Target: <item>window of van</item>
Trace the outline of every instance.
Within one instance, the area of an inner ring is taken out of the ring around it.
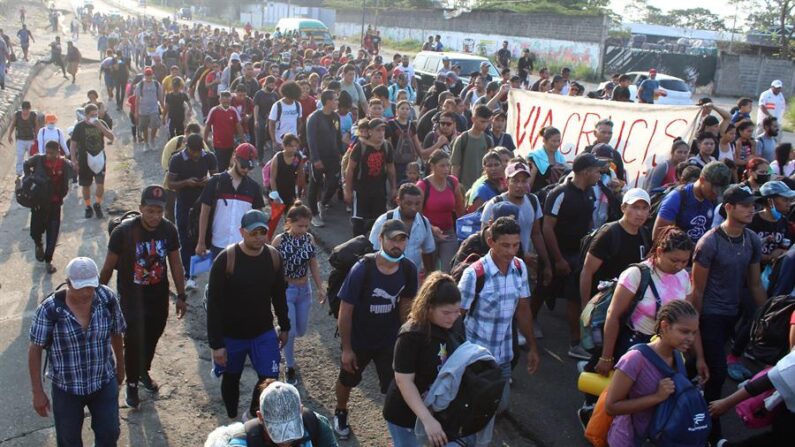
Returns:
[[[428,56],[424,54],[420,54],[415,57],[414,62],[414,67],[418,69],[424,69],[425,64],[427,61]]]
[[[433,55],[428,57],[428,61],[425,66],[425,70],[429,72],[436,73],[438,69],[441,59],[439,56]]]

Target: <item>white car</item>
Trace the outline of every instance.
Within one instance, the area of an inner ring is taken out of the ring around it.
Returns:
[[[656,96],[655,100],[655,104],[668,105],[693,105],[692,92],[687,83],[682,79],[672,76],[658,73],[655,78],[660,84],[660,90],[665,91],[665,96],[661,95]],[[636,103],[637,91],[640,84],[645,80],[649,78],[649,72],[629,72],[625,74],[631,77],[629,88],[630,90],[630,100]],[[603,90],[607,82],[605,82],[599,85],[599,89]]]

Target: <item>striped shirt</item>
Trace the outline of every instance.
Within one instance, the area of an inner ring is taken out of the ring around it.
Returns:
[[[47,374],[55,385],[62,391],[76,395],[85,396],[97,391],[115,377],[115,363],[111,347],[111,335],[124,333],[126,325],[116,293],[106,286],[100,285],[95,291],[88,327],[84,330],[77,318],[65,303],[65,294],[57,293],[44,300],[37,308],[33,319],[29,335],[31,343],[47,348],[50,361]]]
[[[528,299],[530,295],[526,266],[523,260],[517,258],[520,267],[518,269],[515,262],[510,263],[506,274],[502,274],[489,253],[481,258],[484,268],[485,281],[474,309],[465,319],[466,337],[468,341],[488,349],[498,363],[503,364],[511,361],[513,356],[512,345],[512,321],[520,299]],[[476,273],[473,266],[469,266],[464,271],[458,285],[462,297],[461,308],[468,311],[472,305],[476,290]]]

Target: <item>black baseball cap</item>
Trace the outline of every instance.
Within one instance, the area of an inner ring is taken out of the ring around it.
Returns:
[[[573,169],[574,173],[583,171],[590,168],[595,167],[601,168],[606,166],[606,162],[597,158],[594,154],[590,153],[583,153],[576,156],[573,162]]]
[[[728,187],[723,194],[723,204],[732,204],[734,205],[744,203],[753,203],[758,197],[754,195],[750,188],[742,184],[736,184]]]
[[[385,237],[389,239],[393,239],[397,236],[402,235],[408,237],[408,232],[405,225],[401,220],[397,219],[392,219],[384,222],[381,229],[380,234]]]
[[[165,208],[166,204],[166,194],[164,188],[160,185],[150,185],[145,188],[142,192],[141,197],[141,205],[148,205],[159,206]]]

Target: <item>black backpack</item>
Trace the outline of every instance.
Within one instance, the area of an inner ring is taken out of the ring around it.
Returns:
[[[774,365],[789,352],[789,342],[790,320],[795,308],[795,295],[782,295],[770,299],[758,310],[750,329],[750,341],[746,352],[756,360],[768,365]]]
[[[109,237],[113,232],[113,230],[125,221],[129,219],[134,219],[141,216],[141,212],[134,210],[130,210],[121,215],[114,217],[108,221],[107,228]]]
[[[46,173],[44,167],[43,160],[40,156],[36,161],[36,165],[32,173],[23,177],[16,185],[15,190],[15,196],[18,203],[25,208],[35,209],[47,206],[52,193],[53,185]]]
[[[334,247],[329,257],[329,263],[332,268],[328,278],[327,287],[327,295],[330,308],[329,314],[338,319],[340,300],[337,295],[348,273],[356,263],[365,255],[374,251],[373,247],[366,235],[360,235]]]
[[[652,231],[657,217],[659,213],[662,204],[665,198],[670,193],[675,190],[679,190],[680,202],[679,207],[680,213],[684,209],[686,200],[685,187],[681,185],[672,185],[662,190],[652,191],[651,196],[649,216],[644,226],[646,227],[648,231]],[[676,225],[676,220],[674,224]]]
[[[598,228],[591,231],[584,236],[580,242],[580,260],[579,271],[582,271],[587,255],[594,240],[597,234],[603,231],[609,231],[616,232],[621,225],[617,220],[611,222],[607,222]],[[652,243],[651,232],[643,226],[638,230],[645,248],[645,253],[648,253]],[[610,257],[602,261],[610,261],[612,257],[617,255],[620,250],[620,246],[621,238],[615,235],[611,235]]]
[[[502,374],[500,367],[494,360],[481,360],[468,365],[465,369],[456,396],[445,409],[434,413],[434,418],[440,423],[449,441],[453,441],[479,432],[493,419],[501,401],[506,381]],[[450,331],[450,339],[449,343],[453,351],[465,340],[454,331]]]

